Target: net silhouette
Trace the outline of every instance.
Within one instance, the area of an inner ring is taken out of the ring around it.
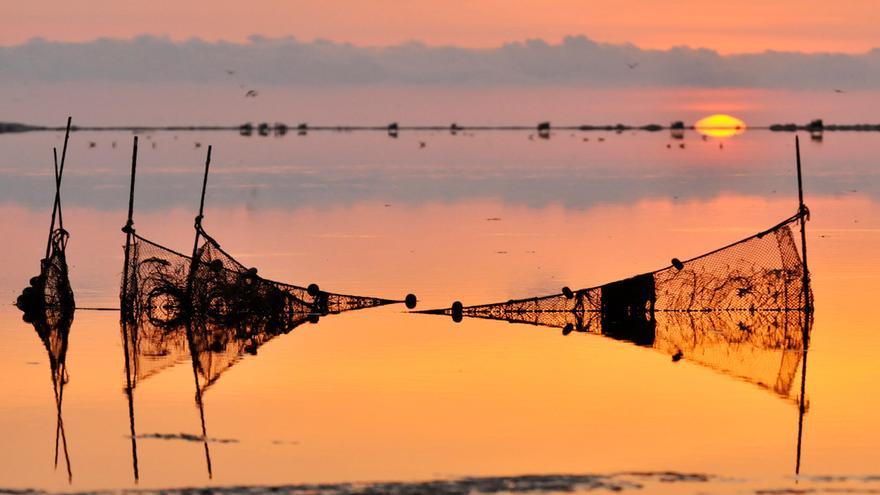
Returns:
[[[48,356],[56,413],[55,447],[54,464],[57,469],[60,454],[63,454],[69,481],[72,481],[72,473],[71,464],[68,452],[67,441],[62,414],[62,405],[64,394],[64,389],[69,380],[66,363],[70,329],[73,321],[74,311],[69,307],[62,305],[46,306],[43,311],[36,313],[30,321],[44,346]]]
[[[191,361],[202,430],[200,438],[204,446],[208,476],[212,476],[203,395],[223,374],[248,354],[256,354],[259,347],[274,338],[289,332],[306,322],[317,323],[323,316],[403,302],[410,309],[416,306],[416,297],[410,293],[403,301],[322,291],[315,283],[305,287],[270,280],[259,276],[256,269],[247,267],[221,248],[219,243],[202,228],[205,198],[212,148],[208,147],[199,211],[195,219],[195,237],[192,254],[188,256],[138,235],[134,228],[133,214],[138,138],[134,137],[127,223],[121,230],[127,235],[120,292],[121,331],[125,356],[126,386],[134,479],[139,479],[134,399],[134,390],[139,383],[165,369],[187,360]]]
[[[196,260],[134,234],[124,283],[123,316],[131,326],[128,335],[135,383],[190,357],[188,333],[192,333],[193,351],[203,367],[203,384],[210,385],[219,375],[218,370],[226,370],[245,354],[255,354],[258,347],[276,336],[287,333],[304,323],[315,323],[322,317],[347,311],[376,307],[401,302],[396,300],[322,292],[316,284],[306,288],[258,277],[256,269],[246,267],[227,254],[212,237],[200,229],[200,241]]]
[[[127,235],[126,252],[120,296],[124,338],[126,339],[132,385],[178,362],[191,358],[203,374],[201,382],[205,387],[214,383],[221,372],[275,336],[287,333],[302,324],[328,315],[404,302],[411,308],[415,306],[415,296],[409,295],[403,300],[341,294],[323,291],[315,284],[304,287],[271,280],[258,276],[256,268],[246,267],[221,248],[219,242],[202,227],[204,202],[211,148],[208,149],[200,210],[195,222],[195,242],[192,256],[188,256],[138,235],[133,228],[132,215],[137,143],[136,138],[132,162],[132,184],[128,221],[123,230]]]
[[[29,284],[22,292],[16,302],[17,307],[23,312],[23,320],[29,323],[45,321],[50,327],[73,315],[75,304],[74,295],[70,284],[65,251],[69,233],[62,228],[57,228],[52,231],[49,240],[49,255],[40,261],[41,269],[38,275],[30,279]]]
[[[655,349],[671,356],[674,361],[685,359],[755,384],[789,400],[799,401],[798,390],[793,386],[807,342],[811,320],[812,294],[805,282],[804,266],[791,230],[808,212],[802,211],[766,230],[717,250],[685,261],[674,259],[669,267],[603,285],[574,291],[564,287],[559,294],[465,307],[456,301],[451,308],[422,311],[422,313],[450,315],[456,322],[465,317],[489,319],[559,328],[565,336],[572,332],[591,333]]]
[[[16,300],[16,305],[22,312],[22,319],[32,325],[45,348],[48,356],[56,411],[55,446],[54,463],[57,469],[60,454],[63,454],[69,481],[73,480],[62,413],[63,392],[68,380],[66,361],[70,330],[75,312],[74,294],[69,279],[66,251],[69,233],[64,229],[60,191],[72,119],[68,117],[61,160],[59,165],[57,150],[53,148],[55,192],[45,256],[40,262],[40,273],[32,278]]]

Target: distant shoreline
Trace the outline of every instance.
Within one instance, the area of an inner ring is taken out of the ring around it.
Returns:
[[[589,124],[553,126],[548,121],[532,125],[459,125],[454,123],[449,125],[399,125],[395,123],[384,125],[309,125],[304,123],[293,125],[278,122],[274,123],[247,123],[236,125],[166,125],[71,126],[71,132],[151,132],[172,131],[176,132],[207,131],[235,131],[244,136],[257,135],[266,136],[272,134],[278,136],[290,133],[304,135],[310,132],[386,132],[394,136],[401,132],[448,132],[452,134],[482,131],[532,131],[541,134],[548,134],[552,131],[570,131],[591,132],[595,131],[614,132],[635,131],[652,132],[667,131],[676,132],[705,130],[736,131],[759,130],[777,132],[789,132],[806,131],[814,134],[825,132],[880,132],[880,124],[823,124],[819,121],[814,121],[808,124],[797,124],[791,123],[741,127],[698,127],[677,122],[668,125],[652,124],[639,125],[623,124]],[[46,126],[12,122],[0,122],[0,134],[7,134],[33,132],[56,132],[66,130],[61,126]]]

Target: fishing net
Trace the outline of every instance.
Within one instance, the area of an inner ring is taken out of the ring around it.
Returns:
[[[256,269],[245,267],[220,248],[215,240],[203,232],[200,237],[202,241],[196,252],[196,260],[134,234],[130,257],[123,304],[125,316],[134,320],[144,316],[157,327],[173,325],[192,314],[198,313],[213,322],[228,325],[245,318],[251,323],[258,322],[272,332],[282,332],[298,325],[305,316],[314,318],[325,315],[401,302],[396,300],[338,294],[321,291],[315,284],[307,288],[260,278]]]
[[[648,318],[655,312],[672,311],[784,311],[805,309],[807,303],[801,259],[794,241],[791,228],[801,217],[800,213],[774,227],[720,249],[683,262],[676,259],[666,268],[596,287],[572,291],[566,288],[559,294],[460,308],[461,315],[516,320],[546,319],[550,320],[574,318],[583,327],[620,320]],[[450,308],[439,312],[451,315],[458,312]]]
[[[23,290],[16,303],[23,312],[23,319],[32,325],[47,352],[56,409],[56,423],[55,464],[57,468],[59,457],[59,452],[63,453],[69,479],[72,477],[62,413],[63,392],[69,378],[67,373],[66,362],[70,329],[74,318],[75,306],[72,289],[69,282],[65,252],[66,245],[69,235],[64,229],[53,229],[49,239],[49,256],[41,261],[41,269],[40,274],[32,278],[28,287]]]
[[[284,331],[287,326],[294,327],[302,322],[303,316],[315,317],[402,302],[395,300],[338,294],[321,291],[315,284],[306,288],[260,278],[255,268],[247,268],[225,252],[215,240],[202,230],[200,235],[204,240],[197,253],[198,262],[191,273],[190,286],[194,310],[203,311],[208,321],[230,325],[245,317],[249,323],[264,326],[273,331]]]
[[[30,279],[29,286],[24,289],[16,302],[17,307],[23,311],[23,318],[26,322],[35,323],[44,319],[47,326],[53,327],[72,317],[75,305],[74,297],[68,276],[68,270],[65,254],[66,245],[69,235],[67,231],[59,228],[52,231],[49,241],[49,255],[41,261],[41,267],[40,274]]]
[[[264,325],[259,317],[241,317],[232,326],[221,322],[210,322],[197,317],[179,320],[170,324],[155,325],[147,316],[132,324],[128,323],[125,334],[129,340],[128,345],[131,387],[170,367],[186,361],[192,361],[200,376],[200,387],[202,391],[217,381],[221,375],[247,355],[255,355],[259,347],[275,337],[291,331],[272,332]],[[316,320],[304,314],[298,324]]]
[[[812,306],[812,293],[804,288],[803,266],[791,229],[806,212],[801,212],[771,228],[725,247],[683,262],[676,259],[667,268],[596,287],[574,291],[564,288],[561,294],[465,307],[458,303],[447,309],[424,311],[433,314],[447,314],[458,322],[463,316],[561,328],[566,335],[574,331],[596,334],[660,350],[677,360],[685,359],[759,385],[783,397],[797,399],[792,386],[808,337],[811,314],[805,309]]]
[[[265,279],[257,275],[256,269],[245,267],[222,249],[212,237],[200,229],[200,244],[196,251],[196,260],[132,233],[128,264],[122,290],[123,323],[127,325],[128,350],[134,384],[182,361],[193,358],[203,376],[203,383],[206,387],[244,355],[255,353],[258,347],[275,336],[287,333],[303,323],[316,322],[323,316],[400,302],[395,300],[338,294],[322,291],[315,285],[306,288]]]
[[[261,316],[250,315],[237,319],[231,324],[216,322],[208,318],[193,318],[188,324],[189,345],[192,350],[192,358],[196,371],[200,377],[199,382],[200,390],[204,391],[215,383],[223,373],[239,362],[244,356],[257,354],[258,348],[279,335],[289,332],[292,328],[279,332],[271,331],[272,327],[267,327]],[[318,320],[302,313],[295,326],[310,322],[316,322]]]
[[[55,229],[50,238],[50,254],[48,258],[41,260],[41,273],[31,279],[30,284],[18,298],[17,305],[23,312],[23,319],[32,325],[47,351],[52,377],[53,386],[56,391],[56,399],[60,406],[60,390],[67,381],[66,360],[69,333],[75,312],[73,294],[68,277],[64,250],[69,234],[62,229]]]

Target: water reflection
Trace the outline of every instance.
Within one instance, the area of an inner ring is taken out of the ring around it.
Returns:
[[[465,307],[458,301],[445,310],[428,310],[432,314],[448,314],[457,322],[464,316],[528,323],[561,328],[564,336],[574,331],[592,333],[661,350],[677,361],[684,358],[741,378],[773,391],[781,397],[790,397],[793,379],[808,336],[808,320],[812,310],[812,297],[805,259],[798,253],[791,226],[804,224],[807,210],[803,207],[797,214],[768,229],[724,247],[685,261],[673,258],[669,267],[591,288],[574,291],[565,286],[559,294]]]
[[[806,370],[809,339],[813,321],[812,313],[797,310],[779,311],[707,311],[657,312],[649,319],[611,320],[598,313],[571,311],[522,310],[513,312],[493,313],[463,307],[464,316],[559,328],[564,336],[574,332],[588,333],[649,348],[668,355],[674,363],[684,360],[752,384],[796,405],[798,409],[798,426],[795,473],[800,473],[804,415],[810,407],[806,395]],[[452,315],[454,309],[444,311]]]
[[[799,422],[796,473],[800,471],[800,453],[803,419],[806,408],[806,360],[813,306],[804,244],[799,254],[791,228],[800,224],[802,234],[808,211],[802,204],[798,213],[770,228],[721,248],[685,261],[673,258],[669,267],[599,286],[573,291],[565,286],[559,294],[465,307],[457,301],[449,308],[422,312],[429,314],[446,314],[459,323],[464,316],[560,328],[564,336],[574,332],[590,333],[654,349],[670,356],[673,362],[685,360],[753,384],[799,406]],[[800,391],[794,386],[799,368],[801,372]]]
[[[245,354],[255,354],[258,347],[276,336],[287,333],[307,321],[316,323],[321,316],[403,302],[411,309],[416,305],[415,295],[407,295],[404,301],[324,292],[315,283],[305,288],[258,277],[256,268],[248,268],[232,257],[202,226],[212,147],[208,146],[198,214],[195,218],[195,237],[192,256],[187,256],[136,234],[133,219],[138,142],[135,136],[133,144],[127,221],[122,230],[126,235],[120,306],[125,355],[126,393],[128,397],[134,478],[139,479],[133,397],[133,390],[139,381],[185,359],[187,347],[192,364],[208,474],[213,477],[202,394]]]
[[[25,314],[25,320],[30,322],[44,346],[48,355],[54,399],[56,407],[56,419],[54,464],[57,469],[59,458],[59,450],[63,455],[68,477],[68,481],[72,481],[72,472],[62,412],[62,405],[64,394],[64,388],[69,380],[66,363],[70,329],[73,321],[74,312],[71,307],[61,306],[50,306],[37,313],[29,313]]]
[[[136,321],[122,320],[122,331],[126,352],[126,392],[129,403],[133,469],[135,480],[139,477],[137,450],[137,438],[144,438],[136,433],[133,391],[138,384],[162,371],[189,359],[192,365],[195,388],[195,401],[199,411],[201,427],[201,437],[189,436],[185,439],[202,442],[204,446],[208,476],[213,477],[209,443],[216,440],[208,437],[203,396],[225,373],[247,356],[256,356],[260,347],[274,338],[288,333],[298,326],[306,323],[317,324],[320,317],[331,313],[300,313],[283,326],[269,324],[264,314],[239,314],[233,320],[215,317],[207,313],[197,312],[191,316],[166,323],[160,322],[146,314],[141,315]],[[338,313],[346,310],[334,310]]]
[[[447,319],[413,317],[390,309],[332,318],[255,348],[261,359],[248,358],[246,350],[207,387],[209,372],[198,374],[216,483],[237,485],[420,479],[526,473],[612,472],[669,468],[750,478],[787,475],[794,464],[795,408],[790,407],[803,372],[797,369],[785,400],[772,388],[783,374],[783,358],[803,368],[805,359],[759,349],[764,387],[716,373],[674,339],[717,338],[715,330],[742,332],[737,321],[716,322],[701,313],[655,316],[655,353],[622,341],[571,334],[566,342],[555,338],[564,326],[544,329],[480,319],[455,327]],[[452,142],[445,136],[427,136],[428,148],[418,151],[413,134],[336,137],[310,133],[309,140],[232,141],[209,191],[208,231],[242,262],[259,267],[259,275],[336,287],[355,294],[396,295],[396,288],[412,289],[438,308],[458,295],[467,304],[553,293],[648,270],[742,237],[753,227],[769,226],[788,212],[792,181],[775,163],[788,163],[788,136],[751,133],[736,138],[714,157],[689,133],[686,151],[665,150],[666,135],[609,137],[602,145],[557,134],[548,142],[488,133]],[[810,403],[805,400],[804,473],[872,472],[877,430],[865,384],[876,383],[876,331],[863,310],[873,298],[877,239],[876,177],[867,166],[877,139],[837,135],[815,151],[817,167],[808,178],[814,218],[809,254],[821,309],[810,347]],[[119,340],[105,337],[120,331],[116,315],[78,311],[68,359],[74,386],[64,388],[64,422],[79,490],[131,486],[131,462]],[[187,329],[164,336],[168,353],[140,359],[135,392],[142,487],[198,486],[206,480]],[[68,256],[77,302],[93,306],[118,306],[120,238],[128,175],[103,140],[84,163],[76,162],[65,175],[65,227],[75,232]],[[3,318],[4,374],[2,436],[18,448],[4,458],[7,486],[66,489],[63,465],[53,480],[48,450],[56,420],[42,365],[46,350],[8,311]],[[38,162],[45,139],[8,139],[3,185],[4,232],[15,233],[16,243],[8,243],[0,284],[10,300],[39,267],[51,205],[51,172],[36,177],[24,165]],[[199,173],[192,144],[157,135],[159,150],[144,153],[144,173],[138,177],[138,234],[190,255]],[[153,316],[168,319],[182,306],[155,301]],[[678,364],[669,363],[677,352],[658,349],[663,341],[683,350]],[[791,317],[767,313],[764,330]],[[157,433],[192,437],[167,443],[152,439]],[[737,348],[746,362],[752,359],[747,341]],[[675,316],[680,334],[662,334]],[[239,443],[218,445],[214,438],[237,439]],[[711,350],[730,354],[723,341]]]
[[[66,363],[69,335],[75,311],[74,296],[69,279],[66,251],[69,234],[64,228],[60,191],[72,119],[68,118],[62,157],[59,165],[57,150],[54,150],[54,174],[55,192],[45,256],[40,262],[40,273],[30,279],[29,284],[17,299],[16,306],[23,312],[22,319],[33,326],[48,354],[56,413],[55,445],[54,464],[57,469],[59,458],[59,447],[63,454],[69,482],[72,482],[72,472],[62,414],[62,407],[64,387],[68,381]]]

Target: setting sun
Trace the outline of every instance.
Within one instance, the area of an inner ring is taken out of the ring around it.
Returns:
[[[728,137],[740,134],[744,132],[746,128],[746,124],[742,120],[732,116],[724,114],[715,114],[703,118],[696,122],[695,129],[702,134],[713,137]]]

